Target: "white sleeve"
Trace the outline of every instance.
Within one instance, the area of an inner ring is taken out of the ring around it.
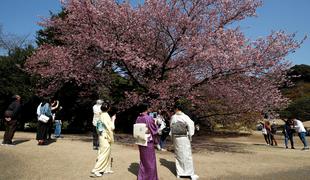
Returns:
[[[41,112],[40,110],[41,106],[42,103],[40,103],[37,108],[36,112],[37,116],[40,116]]]
[[[186,121],[186,122],[188,126],[189,134],[191,136],[193,136],[195,131],[195,126],[193,121],[186,115],[185,114],[186,118],[183,119]]]
[[[176,119],[174,114],[171,118],[170,123],[170,128],[172,128],[172,124],[176,122]],[[172,136],[172,132],[170,129],[169,136]]]

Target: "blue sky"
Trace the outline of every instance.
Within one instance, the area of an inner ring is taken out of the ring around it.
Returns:
[[[292,61],[295,64],[306,64],[310,65],[310,0],[264,0],[263,7],[258,8],[257,11],[258,17],[254,18],[250,18],[240,22],[241,30],[245,32],[246,36],[252,39],[270,34],[271,30],[283,30],[289,33],[297,32],[297,39],[301,40],[305,35],[309,36],[304,43],[301,48],[294,53],[288,56],[288,59]],[[34,40],[36,31],[41,28],[36,23],[40,21],[40,17],[48,17],[50,11],[57,13],[61,8],[60,5],[59,0],[1,0],[0,5],[0,23],[5,33],[11,33],[24,36],[25,35],[29,35],[29,40]]]

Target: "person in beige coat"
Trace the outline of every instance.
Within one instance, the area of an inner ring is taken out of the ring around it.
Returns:
[[[111,145],[114,141],[114,135],[113,130],[115,129],[114,122],[115,118],[111,119],[111,118],[108,113],[109,108],[109,104],[105,103],[104,102],[101,106],[101,108],[102,112],[96,126],[99,137],[99,147],[97,159],[94,167],[92,171],[93,175],[98,177],[103,175],[104,174],[114,173],[111,169]]]

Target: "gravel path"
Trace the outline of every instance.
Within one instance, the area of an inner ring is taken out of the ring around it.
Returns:
[[[218,137],[200,136],[194,137],[193,145],[195,170],[202,180],[215,179],[225,179],[229,180],[234,179],[277,179],[281,180],[290,179],[310,179],[310,151],[301,151],[301,145],[299,139],[295,138],[297,144],[295,150],[287,149],[283,148],[281,136],[277,136],[279,142],[279,147],[272,147],[264,145],[262,136],[257,132],[250,136]],[[91,179],[90,172],[94,165],[96,157],[96,151],[92,150],[91,135],[64,135],[64,139],[59,139],[46,146],[36,146],[35,133],[17,132],[14,141],[17,146],[0,146],[0,180],[8,180],[12,179],[21,180],[63,180],[78,180]],[[139,156],[137,147],[132,144],[132,140],[131,136],[118,134],[116,137],[116,143],[112,145],[113,166],[114,174],[104,176],[97,179],[130,180],[135,180],[138,170]],[[172,180],[176,179],[175,174],[174,157],[170,140],[168,146],[169,151],[165,152],[161,152],[157,151],[157,167],[160,180]],[[0,137],[2,140],[4,132],[0,130]]]

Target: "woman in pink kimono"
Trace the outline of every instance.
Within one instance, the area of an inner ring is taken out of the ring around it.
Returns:
[[[148,130],[147,134],[149,134],[148,140],[147,142],[147,146],[145,146],[139,145],[140,161],[140,163],[138,175],[138,180],[158,180],[155,151],[154,146],[157,142],[156,141],[156,136],[158,128],[157,127],[152,117],[148,115],[148,105],[144,104],[141,104],[139,108],[140,115],[138,117],[136,121],[136,123],[145,123]]]

